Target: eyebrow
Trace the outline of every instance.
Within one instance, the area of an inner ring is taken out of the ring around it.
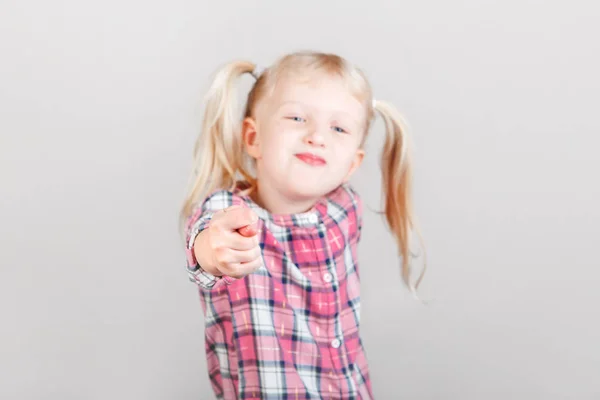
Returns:
[[[278,110],[282,108],[287,105],[292,104],[304,106],[306,106],[306,104],[301,102],[293,101],[289,100],[291,101],[285,101],[283,102],[278,106],[276,110]]]

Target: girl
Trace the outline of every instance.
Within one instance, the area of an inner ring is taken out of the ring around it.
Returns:
[[[195,173],[182,212],[187,249],[187,267],[190,279],[198,285],[205,318],[205,343],[209,376],[218,399],[269,399],[292,398],[369,399],[373,397],[367,362],[359,332],[360,292],[357,248],[362,226],[362,204],[359,196],[348,182],[363,160],[365,140],[376,111],[383,117],[387,133],[382,159],[386,219],[396,238],[403,260],[409,259],[409,238],[413,224],[411,201],[411,166],[409,144],[400,114],[389,104],[374,100],[369,83],[361,71],[337,55],[308,52],[289,54],[264,71],[247,61],[231,62],[218,72],[208,94],[203,129],[195,148]],[[248,96],[243,121],[236,119],[235,81],[246,73],[257,78]],[[404,261],[401,275],[412,291],[419,285],[410,285],[410,266]]]

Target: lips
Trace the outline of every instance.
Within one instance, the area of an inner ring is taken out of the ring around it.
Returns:
[[[314,166],[321,166],[326,164],[326,162],[323,158],[311,153],[298,153],[294,155],[296,157],[305,163]]]

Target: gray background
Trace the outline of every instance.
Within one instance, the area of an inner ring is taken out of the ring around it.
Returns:
[[[381,206],[378,158],[383,136],[379,121],[368,144],[369,156],[354,181],[367,206],[360,256],[363,273],[363,333],[369,356],[375,394],[379,399],[600,399],[599,305],[600,263],[598,259],[600,189],[598,183],[600,33],[598,4],[591,1],[453,1],[449,2],[349,1],[225,2],[124,0],[96,2],[3,1],[0,16],[0,172],[1,176],[0,241],[1,288],[0,397],[6,399],[211,399],[204,355],[202,313],[195,287],[187,281],[177,227],[177,214],[191,165],[191,147],[200,127],[202,97],[211,72],[222,62],[243,57],[267,65],[287,50],[312,49],[338,52],[364,68],[371,78],[377,97],[396,103],[409,121],[416,146],[416,205],[431,262],[421,294],[434,302],[426,308],[413,300],[401,284],[393,242],[380,217],[371,212]]]

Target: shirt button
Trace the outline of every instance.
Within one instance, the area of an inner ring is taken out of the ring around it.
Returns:
[[[333,341],[332,339],[331,346],[336,349],[340,347],[341,343],[342,342],[338,339],[334,339]]]
[[[328,283],[332,281],[333,278],[331,274],[329,273],[325,273],[323,276],[324,281]]]

